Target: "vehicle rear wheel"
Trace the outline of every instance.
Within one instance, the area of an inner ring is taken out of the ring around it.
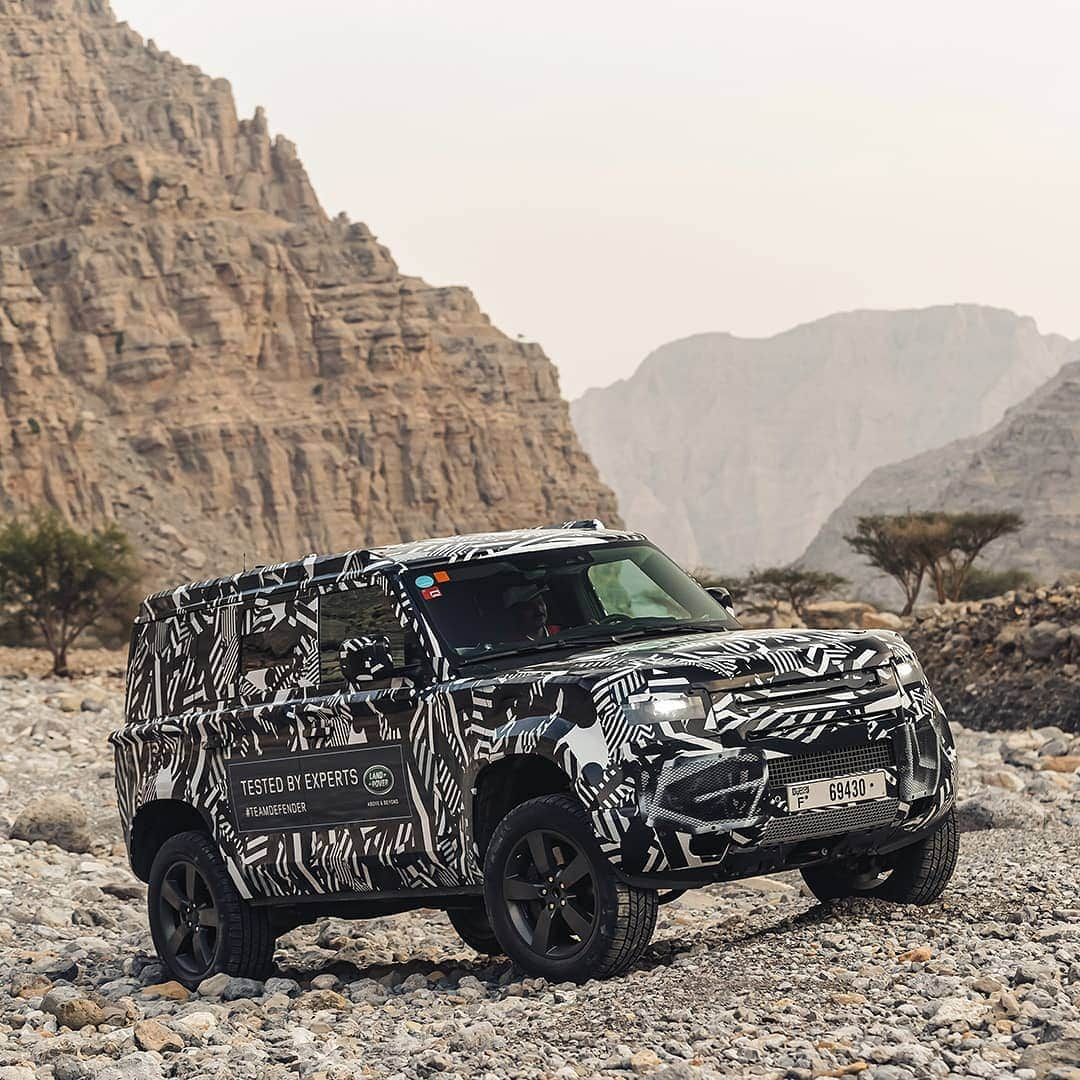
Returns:
[[[562,793],[533,798],[510,811],[495,829],[485,856],[485,901],[494,931],[508,956],[524,969],[553,981],[579,981],[618,974],[632,965],[647,947],[655,927],[658,906],[657,891],[630,887],[619,880],[597,842],[589,817],[577,799]]]
[[[447,910],[449,921],[461,939],[471,948],[482,955],[498,956],[503,954],[503,949],[494,932],[485,907],[481,901],[467,908],[453,908]]]
[[[868,896],[898,903],[924,905],[940,898],[954,871],[959,851],[959,838],[954,809],[950,809],[934,831],[914,844],[865,864],[829,863],[803,868],[802,875],[811,892],[821,901],[853,896]]]
[[[240,895],[229,876],[217,847],[207,834],[191,830],[172,837],[158,851],[151,869],[148,893],[148,912],[151,934],[159,956],[174,978],[191,989],[209,976],[220,972],[263,980],[272,968],[274,940],[268,910],[249,905]]]

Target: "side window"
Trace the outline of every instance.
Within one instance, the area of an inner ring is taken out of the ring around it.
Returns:
[[[387,596],[376,586],[358,586],[344,591],[323,593],[319,599],[319,651],[320,683],[325,686],[341,685],[343,681],[339,659],[339,650],[342,642],[350,638],[365,636],[383,636],[389,638],[396,674],[400,674],[414,655],[412,647],[407,648],[406,634]]]
[[[604,615],[623,614],[635,617],[687,617],[689,613],[652,580],[638,564],[629,559],[622,559],[591,566],[588,572],[589,580],[604,610]]]
[[[301,641],[301,631],[297,621],[287,618],[277,618],[269,605],[261,605],[257,602],[247,613],[246,625],[241,644],[241,672],[246,675],[269,669],[291,669],[299,659],[299,648]]]

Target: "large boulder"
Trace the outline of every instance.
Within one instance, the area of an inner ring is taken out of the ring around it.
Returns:
[[[1047,814],[1036,802],[1005,791],[986,790],[958,803],[956,809],[958,827],[961,832],[981,831],[993,829],[1042,827]]]
[[[41,840],[73,852],[86,852],[90,850],[91,837],[87,815],[81,804],[70,796],[57,794],[36,800],[27,805],[17,817],[11,829],[10,837],[30,842]]]

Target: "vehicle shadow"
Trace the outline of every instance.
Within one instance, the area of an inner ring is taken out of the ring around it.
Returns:
[[[284,957],[274,972],[275,976],[293,979],[305,986],[321,975],[333,975],[343,984],[366,980],[380,982],[389,992],[414,975],[423,976],[430,990],[452,993],[463,977],[471,976],[485,984],[507,985],[531,978],[528,973],[517,967],[505,956],[481,956],[473,953],[448,951],[446,956],[438,959],[422,958],[369,963],[340,956],[307,961],[301,956]],[[681,928],[670,927],[658,934],[631,971],[642,972],[668,966],[702,946],[715,956],[736,950],[759,939],[792,932],[833,921],[842,922],[849,902],[816,903],[807,910],[790,914],[777,913],[777,919],[764,925],[751,925],[743,918],[735,916],[721,923],[688,932]],[[851,912],[863,918],[865,911]]]

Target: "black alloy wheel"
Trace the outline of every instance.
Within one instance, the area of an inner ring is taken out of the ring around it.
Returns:
[[[216,952],[219,927],[219,916],[214,899],[205,880],[194,863],[182,857],[170,865],[163,875],[158,898],[158,917],[164,932],[165,959],[169,966],[177,968],[193,977],[202,974],[210,968]]]
[[[521,969],[554,982],[581,981],[620,974],[636,962],[648,945],[656,922],[658,903],[656,890],[632,887],[620,879],[596,837],[591,817],[575,796],[559,793],[533,798],[511,809],[496,827],[485,852],[484,871],[485,904],[493,931],[507,954]]]
[[[517,841],[504,867],[502,885],[503,898],[515,928],[535,954],[563,959],[572,957],[588,945],[597,929],[597,888],[589,860],[567,836],[552,830],[540,828],[528,832]]]
[[[148,912],[151,934],[159,956],[175,980],[192,989],[208,976],[219,973],[264,980],[272,969],[275,936],[268,909],[247,903],[239,894],[215,841],[205,832],[189,831],[168,838],[156,854],[148,880]]]

